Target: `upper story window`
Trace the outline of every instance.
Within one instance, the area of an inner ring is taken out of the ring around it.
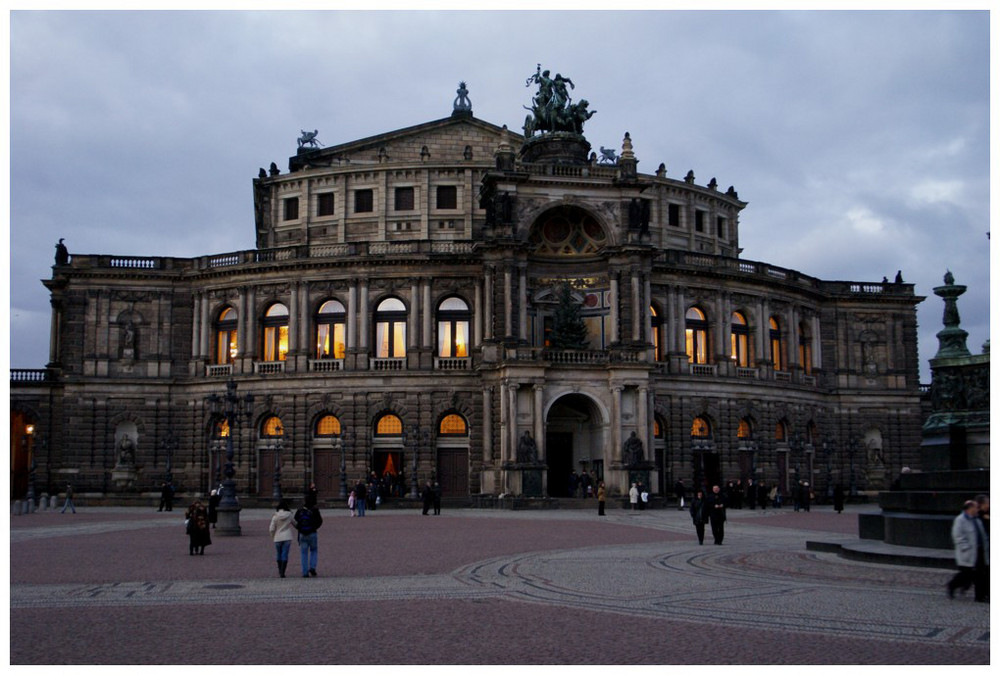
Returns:
[[[381,416],[376,423],[375,436],[401,436],[403,429],[402,420],[397,416],[391,413]]]
[[[442,418],[439,427],[439,435],[464,436],[468,436],[468,427],[464,418],[460,415],[455,413],[451,413]]]
[[[652,304],[649,308],[651,327],[651,338],[653,346],[654,361],[661,361],[661,356],[660,346],[661,344],[662,319],[658,314]]]
[[[341,424],[338,418],[333,415],[325,415],[316,422],[315,435],[323,437],[338,436],[341,434]]]
[[[738,367],[749,367],[749,327],[746,319],[742,313],[733,311],[731,319],[731,352],[730,357]]]
[[[681,227],[681,212],[679,204],[670,203],[667,210],[668,218],[668,225],[675,227]]]
[[[436,195],[436,208],[440,210],[453,209],[457,209],[457,186],[449,185],[437,186]]]
[[[216,345],[214,362],[219,365],[232,363],[236,356],[238,347],[238,316],[235,309],[227,307],[220,314],[216,322]]]
[[[711,426],[706,418],[700,416],[693,419],[691,430],[691,436],[694,438],[711,438],[712,434]]]
[[[807,322],[804,321],[799,323],[799,339],[798,350],[799,364],[802,368],[805,374],[812,374],[812,368],[813,353],[812,348],[812,337]]]
[[[726,239],[726,219],[720,216],[716,218],[716,234],[719,239]]]
[[[399,211],[411,211],[415,209],[415,196],[413,187],[396,187],[394,197],[394,210]]]
[[[332,191],[325,193],[321,193],[317,195],[317,216],[330,216],[334,215],[335,195]]]
[[[261,436],[266,437],[280,437],[284,435],[284,430],[279,417],[275,416],[270,416],[263,422],[261,429]]]
[[[695,230],[698,232],[705,232],[705,218],[706,212],[699,210],[695,210]]]
[[[288,350],[288,311],[286,306],[280,303],[275,303],[269,306],[261,322],[263,332],[262,361],[285,361]]]
[[[346,351],[345,339],[346,331],[346,312],[342,303],[336,300],[328,300],[321,305],[315,317],[316,331],[315,357],[319,359],[326,358],[344,359]]]
[[[690,363],[697,364],[708,364],[708,324],[705,313],[697,307],[692,307],[687,310],[685,317],[686,352]]]
[[[406,326],[407,316],[406,307],[400,299],[390,297],[382,300],[376,308],[375,317],[375,358],[401,358],[406,356]]]
[[[769,320],[769,339],[771,352],[771,356],[774,370],[786,370],[785,356],[784,339],[777,317],[773,316]]]
[[[284,211],[283,220],[296,220],[299,216],[299,201],[298,197],[291,197],[283,200]]]
[[[469,356],[469,330],[471,315],[468,305],[465,301],[457,297],[450,297],[443,300],[438,307],[437,322],[438,356],[444,358],[460,358]]]
[[[739,422],[737,433],[738,439],[747,440],[751,439],[752,435],[752,428],[748,419],[742,418]]]
[[[354,192],[354,212],[357,213],[374,212],[374,194],[372,189],[359,189]]]
[[[775,427],[775,440],[778,442],[783,443],[787,441],[787,424],[783,421],[779,421]]]

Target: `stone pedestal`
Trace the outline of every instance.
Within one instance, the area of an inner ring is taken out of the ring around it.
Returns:
[[[242,507],[224,507],[220,505],[217,509],[217,523],[214,532],[220,536],[241,536],[241,528],[239,520],[239,513]]]

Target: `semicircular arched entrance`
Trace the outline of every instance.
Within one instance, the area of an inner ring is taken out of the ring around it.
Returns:
[[[607,426],[604,412],[599,404],[586,394],[570,393],[559,397],[547,409],[545,424],[545,459],[547,466],[547,489],[549,497],[564,498],[581,495],[579,478],[585,473],[590,477],[593,489],[596,493],[596,482],[603,479],[604,470]],[[577,477],[577,495],[571,495],[574,471]]]

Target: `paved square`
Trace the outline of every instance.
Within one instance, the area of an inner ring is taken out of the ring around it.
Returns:
[[[943,589],[951,571],[856,562],[806,549],[805,541],[856,542],[858,507],[840,515],[828,511],[731,511],[723,546],[698,545],[688,514],[671,509],[634,512],[610,508],[606,518],[588,510],[526,511],[446,510],[441,517],[421,516],[418,510],[383,508],[363,518],[350,518],[346,509],[325,510],[319,537],[319,577],[301,579],[297,547],[293,545],[287,578],[279,579],[268,532],[271,510],[243,510],[241,537],[214,537],[204,556],[189,556],[182,509],[163,514],[151,509],[82,507],[76,515],[47,512],[11,518],[11,664],[35,664],[645,664],[989,664],[989,606],[972,602],[971,595],[949,601]]]

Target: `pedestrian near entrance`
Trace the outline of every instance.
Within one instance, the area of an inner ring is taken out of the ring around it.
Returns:
[[[358,511],[358,517],[365,517],[367,491],[364,480],[359,480],[355,487],[355,494],[357,513]]]
[[[207,510],[200,500],[196,500],[187,510],[185,515],[187,524],[186,528],[189,539],[189,555],[204,555],[206,545],[212,545]]]
[[[707,510],[715,545],[722,545],[724,537],[724,530],[726,519],[726,501],[725,496],[720,490],[719,486],[715,485],[712,489],[712,493],[708,497],[705,505]]]
[[[640,511],[645,510],[649,498],[649,494],[641,482],[639,482],[637,487],[639,491],[638,507]]]
[[[348,499],[347,504],[350,511],[352,517],[356,517],[357,514],[356,509],[356,498],[355,491],[351,489]]]
[[[298,541],[300,549],[302,577],[317,576],[316,570],[318,559],[318,537],[317,532],[322,524],[322,517],[317,505],[304,505],[295,512],[293,519],[294,526],[298,531]]]
[[[293,515],[290,509],[290,500],[282,499],[279,503],[269,525],[269,532],[275,545],[277,568],[281,578],[285,578],[291,542],[294,534]]]
[[[685,507],[685,499],[686,489],[683,482],[679,479],[675,482],[674,487],[675,495],[678,501],[678,510],[683,510]]]
[[[70,508],[72,513],[76,514],[75,507],[73,500],[73,487],[71,483],[67,483],[65,494],[65,502],[61,513],[65,513],[67,508]]]
[[[704,495],[703,491],[698,489],[691,501],[689,511],[698,536],[699,545],[703,545],[705,533],[705,525],[707,518]]]
[[[802,483],[801,500],[801,506],[806,512],[810,512],[810,507],[812,496],[810,484],[808,481]]]
[[[834,489],[833,494],[833,501],[834,509],[838,514],[842,512],[844,508],[845,495],[843,485],[837,484]]]
[[[422,515],[427,515],[432,506],[433,500],[433,492],[430,481],[427,481],[421,493],[422,501]]]
[[[946,586],[949,598],[954,598],[954,591],[958,589],[965,593],[974,582],[976,587],[975,600],[981,602],[986,602],[985,588],[982,578],[984,569],[989,565],[988,538],[982,523],[977,516],[979,509],[975,500],[968,500],[963,505],[963,512],[954,519],[951,534],[953,542],[956,564],[959,570]]]
[[[440,515],[441,511],[442,488],[439,483],[435,481],[432,490],[432,494],[434,515]]]
[[[598,485],[597,493],[598,505],[598,516],[605,516],[606,494],[604,483],[600,482]]]
[[[636,483],[632,483],[631,487],[629,491],[629,499],[632,511],[635,511],[637,508],[637,504],[639,496],[638,489]]]
[[[169,482],[163,482],[161,488],[161,494],[158,511],[172,511],[172,503],[174,492],[173,485]]]
[[[208,522],[211,526],[215,530],[218,518],[218,507],[221,502],[221,490],[217,489],[218,490],[212,490],[210,496],[208,503],[207,516],[208,514]]]

